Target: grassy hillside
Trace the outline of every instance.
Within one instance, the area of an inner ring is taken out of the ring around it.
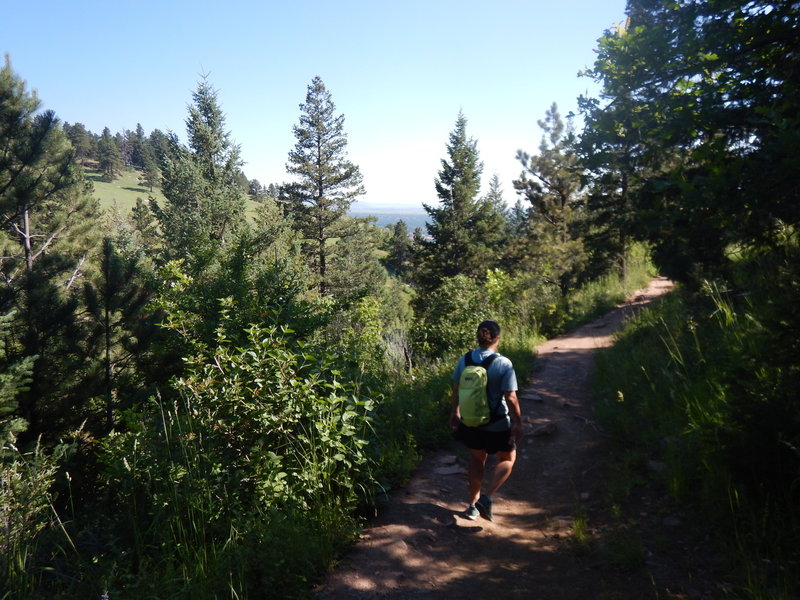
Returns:
[[[159,187],[154,188],[152,192],[143,184],[139,180],[140,171],[134,168],[127,168],[112,182],[107,182],[102,180],[101,172],[89,162],[84,168],[86,178],[92,182],[94,187],[94,196],[98,198],[102,209],[111,211],[116,207],[122,215],[127,215],[136,203],[136,199],[141,198],[144,202],[151,196],[161,203],[166,201]],[[248,215],[254,215],[258,204],[248,199],[246,202]]]
[[[151,192],[147,187],[139,182],[139,171],[135,169],[125,169],[114,182],[106,182],[102,180],[100,171],[89,163],[84,167],[86,178],[94,184],[94,196],[98,198],[103,209],[112,209],[115,205],[122,214],[128,214],[138,198],[145,200],[151,195],[161,202],[165,199],[157,187]]]
[[[135,205],[137,197],[145,201],[150,195],[160,202],[166,201],[159,187],[151,191],[143,184],[139,180],[140,171],[134,168],[127,168],[123,170],[119,177],[112,182],[103,181],[100,170],[92,163],[88,163],[84,168],[86,178],[94,184],[94,196],[99,199],[101,208],[105,210],[113,210],[115,206],[123,215],[127,215]],[[381,212],[378,207],[372,207],[367,211],[351,212],[350,215],[356,217],[375,216],[379,227],[393,226],[398,220],[404,220],[410,232],[418,227],[424,228],[428,216],[422,213]],[[254,215],[258,204],[248,199],[247,204],[247,211],[250,216]]]

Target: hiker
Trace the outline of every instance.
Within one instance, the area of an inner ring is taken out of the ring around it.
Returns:
[[[516,458],[516,444],[522,435],[521,413],[516,393],[517,387],[516,375],[511,360],[497,353],[500,336],[500,327],[495,321],[485,320],[477,328],[478,347],[461,357],[452,375],[452,402],[451,425],[455,438],[467,445],[471,455],[469,469],[469,505],[463,516],[474,521],[479,515],[488,520],[492,520],[492,496],[510,475]],[[468,364],[479,366],[484,363],[486,380],[485,394],[489,407],[485,425],[465,426],[459,400],[459,386],[466,386],[461,376]],[[497,454],[497,463],[491,473],[485,495],[481,494],[487,457],[492,454]]]

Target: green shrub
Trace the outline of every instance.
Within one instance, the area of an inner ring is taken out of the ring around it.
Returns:
[[[133,574],[132,582],[118,582],[130,593],[143,593],[155,585],[162,586],[160,594],[186,598],[245,597],[264,586],[285,589],[288,597],[301,588],[332,559],[339,544],[351,538],[355,529],[351,514],[364,490],[370,487],[371,477],[365,449],[371,401],[359,397],[357,388],[342,378],[329,359],[305,354],[286,329],[252,326],[246,333],[247,342],[238,348],[225,338],[223,322],[216,343],[187,360],[187,374],[174,382],[176,397],[172,402],[154,401],[144,413],[129,416],[129,432],[110,436],[104,443],[105,485],[111,505],[126,507],[118,524],[118,534],[129,532],[122,571]]]
[[[443,280],[439,287],[424,298],[417,298],[418,304],[424,308],[416,331],[415,342],[425,356],[440,358],[454,352],[462,351],[474,344],[475,330],[478,323],[485,318],[489,310],[483,300],[480,286],[463,274]]]

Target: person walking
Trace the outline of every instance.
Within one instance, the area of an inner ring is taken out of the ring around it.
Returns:
[[[470,453],[470,463],[468,471],[469,491],[469,504],[464,516],[474,521],[479,515],[488,520],[493,520],[492,506],[494,494],[509,477],[516,459],[516,445],[522,435],[521,413],[517,395],[517,381],[512,361],[496,352],[500,339],[500,327],[495,321],[487,320],[480,323],[477,329],[477,347],[461,357],[452,375],[452,407],[450,424],[455,438],[466,445]],[[459,404],[459,387],[462,373],[468,365],[485,365],[487,379],[486,390],[490,411],[488,423],[475,426],[467,426],[462,419]],[[488,456],[497,454],[497,461],[488,478],[485,494],[481,494]]]

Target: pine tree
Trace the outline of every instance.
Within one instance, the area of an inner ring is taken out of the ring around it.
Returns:
[[[287,202],[296,224],[303,238],[303,248],[312,271],[316,274],[318,292],[323,296],[330,294],[330,255],[337,252],[336,246],[331,245],[332,240],[349,235],[343,219],[353,201],[364,192],[361,174],[358,167],[347,158],[347,139],[344,129],[344,115],[336,115],[331,95],[320,78],[316,76],[308,87],[305,103],[300,105],[301,113],[299,123],[292,128],[297,141],[294,148],[289,154],[286,172],[297,177],[296,182],[285,187],[282,195]]]
[[[91,135],[82,123],[76,123],[70,126],[65,123],[64,129],[75,151],[76,159],[84,166],[87,159],[94,155],[94,143]]]
[[[526,234],[528,226],[528,218],[530,207],[525,205],[520,197],[519,197],[509,212],[509,227],[512,239],[516,240],[524,238]]]
[[[104,181],[113,182],[117,177],[122,169],[123,163],[122,154],[117,141],[111,134],[109,128],[105,127],[98,143],[97,153],[98,155],[98,165]]]
[[[120,133],[119,132],[114,135],[114,139],[119,149],[123,167],[128,167],[132,166],[133,146],[133,132],[127,129]]]
[[[400,220],[395,223],[392,229],[391,237],[388,241],[387,256],[385,262],[390,271],[395,275],[401,278],[405,274],[408,268],[411,257],[411,242],[407,225],[404,220]]]
[[[137,122],[137,126],[134,132],[129,132],[129,142],[131,146],[131,165],[138,168],[143,168],[145,159],[144,157],[145,149],[149,144],[143,128],[141,124]]]
[[[413,281],[420,290],[429,291],[436,289],[444,279],[464,275],[476,281],[481,280],[488,269],[494,268],[499,262],[499,251],[505,231],[504,218],[499,214],[495,203],[479,198],[480,179],[483,166],[479,158],[476,140],[467,137],[466,128],[467,121],[463,113],[459,113],[454,129],[450,134],[447,146],[448,159],[441,159],[442,166],[435,183],[437,193],[440,202],[438,206],[423,205],[430,218],[426,225],[427,237],[416,234],[413,253]]]
[[[132,148],[132,156],[131,160],[132,164],[140,170],[139,180],[141,184],[146,185],[151,193],[160,181],[160,173],[157,156],[150,139],[146,136],[143,127],[138,123],[136,129],[131,140]]]
[[[161,173],[158,167],[156,158],[152,149],[148,144],[142,151],[142,171],[139,178],[140,182],[148,187],[149,191],[153,192],[154,189],[160,182]]]
[[[8,58],[0,74],[0,215],[0,278],[4,284],[0,290],[0,314],[17,310],[11,333],[15,343],[4,345],[0,363],[8,367],[29,356],[37,356],[31,388],[20,396],[20,415],[31,424],[29,435],[34,436],[47,430],[54,432],[81,419],[79,388],[81,365],[77,351],[83,336],[76,312],[78,308],[75,292],[90,262],[98,216],[97,203],[90,196],[72,147],[52,111],[38,112],[39,102],[35,94],[28,93],[23,82],[14,75]]]
[[[120,408],[119,404],[129,399],[141,387],[135,371],[136,359],[145,353],[150,339],[156,335],[157,326],[152,316],[145,313],[144,308],[151,294],[138,280],[138,268],[135,260],[127,260],[118,253],[109,238],[105,238],[102,245],[99,272],[93,280],[84,283],[84,299],[91,330],[87,343],[90,357],[95,357],[87,383],[95,387],[88,393],[104,399],[104,430],[110,430],[115,424],[115,410]]]
[[[501,261],[504,267],[507,263],[506,256],[510,233],[510,213],[505,201],[501,184],[498,175],[494,174],[490,180],[488,192],[479,203],[479,213],[482,218],[475,220],[475,232],[490,256],[494,256]]]
[[[156,160],[156,164],[160,169],[168,158],[175,158],[172,153],[172,146],[169,136],[158,129],[154,129],[151,133],[148,139],[149,145],[152,149]]]
[[[191,274],[199,273],[214,261],[219,252],[230,243],[236,232],[244,223],[245,195],[238,182],[238,175],[241,164],[239,147],[232,142],[229,132],[225,130],[225,118],[218,101],[216,90],[204,78],[196,89],[186,122],[189,147],[182,146],[174,136],[170,139],[169,148],[163,157],[162,190],[167,202],[162,206],[151,198],[151,205],[160,224],[167,254],[162,259],[185,259]]]
[[[543,120],[537,121],[543,133],[538,155],[531,156],[520,149],[516,155],[525,168],[519,179],[513,182],[518,193],[530,202],[530,211],[527,218],[528,236],[523,262],[529,270],[535,271],[557,283],[563,295],[579,278],[586,263],[586,254],[584,242],[585,197],[582,193],[581,166],[575,150],[575,140],[571,125],[565,124],[561,119],[557,106],[554,102]]]
[[[334,251],[330,253],[329,275],[328,284],[330,294],[346,305],[350,305],[367,296],[377,296],[386,280],[386,273],[376,256],[379,245],[379,229],[374,225],[373,218],[367,219],[344,217],[339,239],[335,242]]]

